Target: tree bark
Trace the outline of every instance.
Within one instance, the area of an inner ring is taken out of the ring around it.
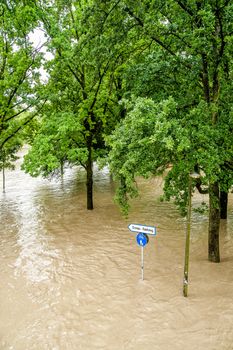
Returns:
[[[64,164],[63,160],[60,161],[60,165],[61,177],[65,176],[64,175]]]
[[[228,192],[222,191],[220,191],[220,218],[223,219],[227,219],[227,215],[228,201]]]
[[[86,179],[87,197],[87,208],[88,210],[92,210],[94,208],[93,203],[93,170],[92,151],[92,141],[90,137],[87,143],[88,151],[88,158],[86,166],[86,173],[87,177]]]
[[[215,184],[210,184],[209,189],[209,227],[208,248],[208,255],[209,261],[218,263],[220,260],[219,239],[220,217],[220,207],[219,190],[219,186],[218,182],[213,183]]]

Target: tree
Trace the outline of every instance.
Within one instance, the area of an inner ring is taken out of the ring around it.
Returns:
[[[154,44],[153,55],[158,57],[157,51],[163,56],[164,70],[166,72],[165,83],[160,80],[164,97],[172,95],[175,100],[177,113],[173,115],[174,121],[166,116],[163,121],[159,118],[160,122],[159,126],[154,122],[165,134],[158,134],[155,130],[150,136],[150,141],[145,139],[142,134],[136,134],[139,139],[138,143],[130,136],[124,123],[120,126],[120,130],[126,132],[126,136],[120,136],[119,131],[115,133],[110,143],[113,148],[110,155],[113,170],[124,178],[123,194],[134,189],[132,165],[136,156],[142,153],[146,171],[149,164],[154,163],[154,170],[150,167],[150,172],[155,173],[168,162],[172,163],[173,167],[168,176],[165,187],[168,194],[174,194],[174,189],[179,189],[179,201],[185,200],[187,191],[188,173],[195,168],[203,174],[202,183],[208,185],[210,202],[209,209],[209,261],[220,262],[219,243],[220,203],[219,190],[220,186],[228,190],[232,183],[232,170],[230,166],[232,155],[232,127],[230,115],[230,104],[223,101],[229,101],[232,84],[229,79],[232,74],[232,25],[230,20],[233,9],[229,0],[215,2],[211,1],[195,1],[188,3],[181,1],[170,0],[152,2],[146,1],[140,2],[125,1],[124,11],[135,23],[141,30],[141,35],[148,40],[152,40]],[[142,105],[148,106],[151,102],[139,100],[125,124],[137,125],[135,113],[140,117],[143,109]],[[154,149],[154,153],[147,153],[145,144],[153,140],[155,144],[166,143],[169,152],[163,147]],[[154,118],[157,119],[160,114],[158,107],[163,111],[163,104],[155,104]],[[126,145],[136,153],[128,152],[124,157],[121,151]],[[148,88],[139,83],[137,86],[145,93]],[[174,124],[179,133],[175,132],[167,126]],[[180,158],[176,148],[183,149]],[[158,88],[158,82],[152,74],[155,81],[154,86]],[[155,100],[159,98],[158,94],[152,93]],[[171,76],[169,93],[167,82]],[[143,119],[142,124],[148,124],[147,119]],[[147,117],[150,112],[144,110]],[[161,137],[162,141],[158,141],[157,137]],[[139,172],[143,174],[143,167]],[[114,163],[119,163],[117,168]],[[115,139],[118,134],[119,140]],[[157,159],[160,154],[161,160]]]
[[[39,79],[40,75],[38,71],[42,57],[39,53],[39,48],[35,50],[30,42],[29,35],[33,28],[36,18],[33,6],[29,2],[17,1],[2,1],[0,5],[0,159],[3,171],[9,159],[14,160],[14,154],[18,149],[19,145],[17,135],[34,117],[36,113],[36,105],[38,102],[36,95],[36,86],[40,83]]]
[[[55,1],[52,8],[48,1],[38,6],[38,11],[49,41],[48,49],[53,53],[54,59],[49,62],[47,66],[50,77],[47,87],[48,107],[42,122],[41,130],[36,137],[28,156],[25,158],[24,169],[34,176],[41,174],[47,176],[60,167],[60,162],[66,162],[70,165],[82,165],[86,171],[87,197],[87,209],[93,209],[93,163],[97,158],[106,154],[106,147],[104,141],[104,135],[112,130],[117,120],[123,116],[123,109],[118,103],[121,98],[122,85],[119,70],[123,63],[128,57],[125,53],[126,49],[121,46],[122,32],[119,36],[106,21],[113,12],[113,8],[91,1],[74,2],[76,1]]]

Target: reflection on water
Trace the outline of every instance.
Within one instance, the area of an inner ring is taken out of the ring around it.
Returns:
[[[233,289],[232,273],[233,259],[233,229],[232,196],[230,200],[229,220],[221,222],[221,242],[222,264],[212,264],[207,261],[207,233],[208,221],[206,217],[195,212],[192,216],[189,299],[182,297],[183,260],[186,220],[181,217],[172,203],[159,203],[163,179],[140,180],[141,196],[132,202],[132,210],[128,218],[123,219],[113,200],[114,188],[106,168],[101,171],[95,168],[94,202],[96,208],[92,211],[86,211],[85,174],[81,169],[67,169],[64,179],[55,179],[50,182],[40,178],[34,179],[23,173],[18,168],[13,172],[7,172],[7,193],[0,195],[1,224],[0,229],[0,275],[1,279],[0,300],[1,305],[0,328],[0,349],[7,350],[58,350],[95,349],[118,350],[122,349],[145,350],[179,350],[188,345],[188,350],[201,349],[209,350],[220,349],[231,349],[233,340],[233,305],[232,301]],[[144,281],[140,281],[140,248],[136,245],[135,234],[128,231],[128,223],[139,223],[157,226],[158,235],[150,238],[150,242],[145,248],[144,256],[145,262]],[[195,207],[207,198],[196,194],[192,200]]]

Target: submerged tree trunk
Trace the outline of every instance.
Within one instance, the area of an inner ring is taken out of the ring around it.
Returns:
[[[220,209],[219,190],[219,186],[217,182],[215,183],[210,185],[209,188],[209,227],[208,248],[208,255],[209,261],[216,262],[220,262],[219,238],[220,220]]]
[[[64,173],[64,162],[62,159],[60,162],[60,168],[61,176],[63,179]]]
[[[88,142],[88,158],[86,166],[87,182],[86,180],[87,196],[87,208],[88,210],[92,210],[94,208],[93,203],[93,170],[92,151],[92,141],[91,138]]]
[[[227,219],[227,215],[228,201],[228,192],[222,191],[220,193],[220,218],[223,219]]]

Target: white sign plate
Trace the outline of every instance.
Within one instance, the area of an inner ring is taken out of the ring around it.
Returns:
[[[152,226],[143,225],[139,224],[130,224],[128,227],[130,231],[135,232],[139,232],[148,234],[152,235],[156,235],[156,227]]]

